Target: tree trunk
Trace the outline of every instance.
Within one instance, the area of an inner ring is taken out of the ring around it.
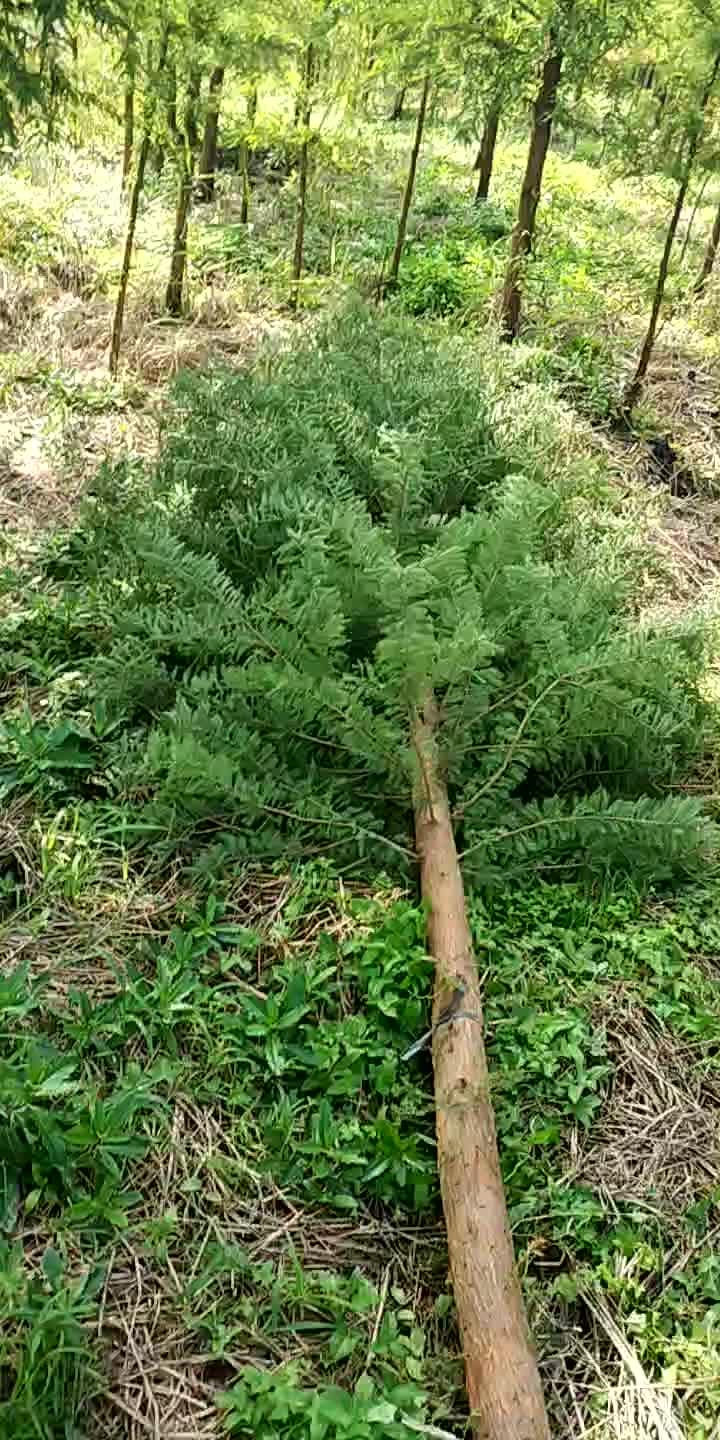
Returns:
[[[698,210],[703,200],[705,191],[710,179],[710,175],[706,174],[704,178],[695,200],[688,225],[684,236],[678,263],[680,268],[682,267],[688,248]]]
[[[121,185],[124,192],[128,184],[133,160],[135,90],[133,77],[128,72],[128,77],[124,92],[123,123],[123,152]]]
[[[110,375],[115,377],[118,371],[126,298],[129,279],[140,198],[143,190],[145,172],[151,143],[150,133],[145,129],[139,149],[135,175],[130,194],[130,202],[124,249],[113,322],[110,348],[109,367]]]
[[[155,105],[152,99],[147,104],[144,120],[142,140],[138,154],[135,176],[131,189],[128,219],[122,263],[112,327],[109,361],[109,373],[114,377],[118,370],[126,300],[140,199],[142,193],[147,162],[151,147],[151,139]],[[166,61],[168,42],[168,30],[161,35],[156,75],[161,76]]]
[[[247,120],[249,129],[253,130],[256,124],[258,108],[258,86],[256,82],[253,82],[247,100]]]
[[[184,118],[184,130],[187,143],[192,159],[193,169],[197,160],[200,143],[200,136],[198,124],[198,107],[201,88],[201,74],[199,66],[195,65],[190,69],[186,94],[186,104]]]
[[[407,90],[407,86],[403,85],[396,93],[391,111],[388,117],[390,122],[399,122],[403,119],[404,104]]]
[[[198,136],[197,125],[197,105],[200,89],[200,71],[192,70],[189,77],[182,132],[176,128],[176,145],[178,160],[179,180],[170,271],[165,298],[165,306],[168,313],[175,318],[180,318],[183,310],[183,294],[187,262],[187,236],[192,197],[195,155]]]
[[[303,130],[299,158],[297,189],[295,239],[292,269],[292,283],[289,301],[290,306],[294,311],[298,308],[300,287],[303,265],[306,207],[309,161],[309,130],[311,115],[311,93],[314,69],[314,47],[310,42],[306,49],[303,89],[296,102],[296,115],[302,119]]]
[[[487,200],[492,173],[500,116],[500,106],[499,102],[493,102],[487,113],[475,168],[479,171],[479,178],[474,204],[478,205]]]
[[[703,261],[702,268],[693,288],[695,294],[700,295],[704,290],[714,266],[717,250],[720,243],[720,205],[718,205]]]
[[[625,389],[621,403],[621,412],[628,415],[640,398],[652,354],[667,278],[672,250],[691,177],[693,165],[702,136],[704,115],[720,68],[720,51],[714,61],[712,72],[701,98],[700,107],[701,122],[695,126],[689,141],[684,169],[667,232],[659,269],[649,323],[635,372]]]
[[[428,943],[435,961],[433,1054],[439,1175],[446,1224],[451,1276],[464,1355],[466,1383],[473,1434],[480,1440],[550,1440],[537,1363],[532,1349],[514,1257],[500,1168],[483,1035],[480,985],[468,923],[462,879],[454,839],[446,786],[440,772],[437,752],[438,708],[431,694],[414,720],[412,737],[420,771],[414,798],[416,841],[420,860],[422,897],[428,908]]]
[[[210,72],[207,107],[199,165],[197,195],[198,201],[208,203],[214,198],[217,164],[218,134],[222,87],[224,79],[225,67],[219,64]]]
[[[418,159],[424,129],[431,78],[428,71],[424,78],[418,113],[414,140],[401,208],[395,245],[388,272],[386,285],[394,285],[398,282],[399,270],[405,239],[410,208],[414,191]]]
[[[523,264],[531,250],[546,158],[551,136],[551,132],[562,68],[563,57],[555,35],[551,33],[548,53],[544,63],[541,84],[534,106],[533,121],[527,164],[521,192],[517,220],[511,240],[511,252],[505,279],[501,304],[501,337],[508,341],[515,340],[519,331],[522,299],[521,284]]]
[[[246,138],[241,142],[241,178],[242,188],[240,218],[240,223],[247,224],[249,220],[249,211],[251,192],[249,166],[249,145]],[[307,175],[305,181],[305,190],[307,183]],[[304,212],[303,214],[303,231],[304,229]],[[303,198],[303,213],[304,211],[304,196]]]

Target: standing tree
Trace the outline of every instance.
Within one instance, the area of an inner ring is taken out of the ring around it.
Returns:
[[[414,192],[418,160],[424,129],[431,83],[431,76],[428,70],[424,76],[417,117],[413,145],[411,152],[401,206],[395,243],[387,275],[386,285],[393,285],[397,284],[407,229],[408,220]]]
[[[693,288],[696,295],[702,294],[713,271],[717,250],[720,243],[720,204],[718,204],[709,238],[707,244],[700,273]]]
[[[151,35],[147,41],[147,57],[145,69],[147,82],[141,143],[138,150],[135,173],[130,192],[128,219],[110,342],[109,363],[110,375],[115,376],[118,371],[127,294],[140,201],[143,189],[148,157],[150,153],[157,102],[157,94],[164,77],[169,41],[169,27],[166,21],[155,46]]]
[[[209,77],[207,105],[198,172],[197,198],[202,202],[210,202],[214,197],[217,162],[219,119],[225,68],[224,64],[215,64]]]
[[[478,172],[478,183],[474,202],[479,205],[488,199],[498,133],[501,110],[501,104],[499,99],[493,97],[486,112],[480,146],[476,161],[475,168]]]
[[[191,31],[190,61],[185,81],[184,104],[179,118],[176,102],[169,109],[171,131],[175,147],[178,182],[170,271],[164,305],[171,316],[179,318],[183,311],[183,296],[187,264],[188,225],[192,199],[195,166],[199,135],[198,119],[201,79],[201,71],[197,52],[199,37],[196,31]]]
[[[121,182],[123,191],[128,184],[133,162],[134,130],[135,126],[135,73],[136,63],[134,35],[129,28],[123,49],[122,59],[124,79],[123,96],[123,151]]]
[[[584,83],[596,73],[599,60],[616,49],[639,22],[639,10],[629,5],[611,9],[601,0],[552,0],[548,18],[544,22],[541,12],[533,9],[532,18],[523,28],[524,44],[529,51],[541,46],[541,75],[533,106],[530,142],[500,306],[501,336],[511,342],[519,333],[522,305],[522,275],[533,246],[544,172],[562,79],[572,81],[576,99],[580,96]]]
[[[518,215],[511,241],[511,251],[502,294],[500,318],[502,338],[512,341],[519,332],[522,298],[521,285],[524,263],[531,250],[546,158],[550,141],[552,123],[556,105],[563,61],[563,53],[557,29],[551,28],[547,41],[547,51],[543,65],[541,83],[534,105],[529,151],[520,196]]]
[[[295,238],[292,265],[292,283],[289,302],[292,309],[297,310],[299,302],[300,286],[303,268],[310,137],[310,127],[312,107],[312,94],[315,66],[315,50],[313,42],[309,41],[306,48],[299,101],[299,151],[297,183]],[[244,192],[247,196],[247,168],[244,178]],[[245,147],[245,158],[247,166],[247,151]]]
[[[718,49],[705,79],[699,99],[686,114],[680,142],[680,162],[678,190],[668,226],[660,262],[648,326],[635,370],[623,393],[621,406],[622,412],[628,415],[640,398],[652,355],[667,281],[673,247],[699,147],[702,141],[707,109],[712,96],[720,67],[720,49]],[[712,36],[717,44],[717,33]]]

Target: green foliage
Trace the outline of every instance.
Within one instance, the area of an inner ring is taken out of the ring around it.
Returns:
[[[4,1379],[0,1399],[0,1430],[17,1440],[79,1440],[85,1432],[88,1404],[103,1388],[89,1342],[85,1323],[96,1315],[97,1299],[104,1280],[104,1269],[96,1267],[78,1279],[68,1275],[61,1255],[50,1247],[42,1258],[42,1274],[29,1280],[24,1276],[20,1247],[0,1240],[0,1371]]]
[[[413,247],[408,254],[401,272],[400,291],[404,308],[412,315],[449,315],[467,308],[477,300],[477,290],[474,276],[465,256],[457,245],[443,243],[418,250]]]
[[[361,1376],[352,1394],[335,1386],[318,1389],[305,1388],[298,1384],[298,1371],[294,1369],[268,1374],[246,1366],[240,1381],[222,1397],[221,1404],[226,1413],[225,1426],[230,1435],[258,1436],[258,1440],[280,1440],[281,1435],[297,1440],[336,1440],[339,1436],[352,1440],[404,1440],[408,1430],[402,1423],[402,1413],[418,1395],[413,1386],[400,1387],[378,1394],[372,1380]]]
[[[528,356],[524,373],[540,381],[546,376],[556,383],[561,393],[581,412],[595,419],[609,418],[617,405],[621,379],[619,367],[611,345],[602,339],[581,333],[572,335],[552,349],[534,348]]]
[[[31,4],[18,0],[5,0],[0,29],[0,139],[15,140],[17,113],[32,112],[51,113],[54,103],[71,90],[65,53],[70,25],[78,16],[88,17],[100,27],[107,28],[118,24],[122,10],[109,0],[81,0],[72,10],[67,0],[31,0]]]
[[[131,1065],[118,1085],[103,1096],[95,1090],[89,1077],[80,1074],[76,1060],[47,1043],[35,1043],[20,1034],[16,1044],[0,1062],[0,1096],[3,1118],[0,1128],[0,1229],[13,1232],[20,1207],[28,1215],[39,1205],[67,1204],[66,1216],[70,1224],[121,1227],[126,1224],[126,1209],[137,1198],[123,1190],[124,1163],[145,1153],[147,1142],[137,1134],[137,1117],[158,1104],[150,1081]],[[3,998],[12,1005],[22,988],[18,976],[11,976]]]
[[[429,682],[443,699],[443,744],[463,833],[466,865],[485,881],[549,864],[600,876],[619,865],[647,883],[701,866],[711,837],[695,799],[662,795],[702,745],[704,643],[701,632],[639,631],[623,619],[628,586],[573,528],[573,505],[542,481],[546,449],[498,448],[492,409],[501,381],[482,354],[455,341],[440,347],[403,319],[352,311],[319,334],[311,347],[244,374],[186,378],[151,488],[141,475],[108,476],[84,522],[52,567],[66,581],[45,636],[62,624],[70,645],[56,672],[57,720],[86,732],[74,777],[63,763],[65,733],[14,719],[3,735],[8,784],[31,783],[46,769],[76,798],[101,783],[115,803],[135,805],[138,822],[169,832],[208,821],[232,824],[248,854],[300,854],[330,843],[347,859],[370,854],[383,865],[406,853],[414,762],[408,746],[408,714]],[[25,620],[11,622],[15,665],[36,624],[32,604]]]

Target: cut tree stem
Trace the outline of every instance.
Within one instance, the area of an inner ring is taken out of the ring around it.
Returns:
[[[433,1018],[434,1026],[455,997],[463,996],[457,1018],[435,1029],[433,1044],[439,1176],[447,1231],[451,1275],[464,1354],[467,1392],[471,1410],[473,1431],[479,1440],[550,1440],[537,1362],[531,1344],[514,1256],[501,1176],[482,1027],[482,1002],[448,800],[437,752],[439,713],[434,696],[429,692],[413,722],[413,744],[421,763],[414,801],[416,840],[420,859],[422,896],[428,907],[428,941],[435,963]]]

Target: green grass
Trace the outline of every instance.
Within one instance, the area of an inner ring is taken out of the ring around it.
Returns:
[[[103,889],[87,888],[64,913],[67,950],[57,971],[44,967],[46,920],[58,903],[39,878],[34,902],[5,921],[3,936],[23,958],[2,986],[2,1174],[2,1434],[85,1434],[83,1412],[91,1401],[98,1435],[113,1409],[103,1397],[115,1345],[137,1306],[136,1349],[153,1295],[164,1295],[154,1350],[188,1396],[205,1370],[233,1433],[309,1435],[314,1415],[334,1434],[404,1436],[401,1416],[462,1427],[461,1380],[438,1214],[428,1062],[400,1063],[404,1046],[422,1029],[429,979],[420,909],[388,888],[368,897],[346,886],[328,865],[253,876],[241,865],[202,885],[178,873],[173,894],[147,874],[131,877],[135,898],[145,896],[143,933],[132,939],[137,909],[117,917],[126,955],[111,945],[89,974],[79,943],[83,925],[96,955],[109,928]],[[577,1336],[570,1353],[581,1389],[587,1295],[607,1298],[651,1378],[670,1370],[690,1436],[703,1437],[720,1412],[714,1387],[695,1389],[716,1363],[712,1315],[720,1281],[711,1245],[719,1193],[707,1180],[714,1153],[695,1154],[679,1124],[695,1124],[694,1103],[717,1115],[720,1009],[712,966],[719,939],[714,891],[698,891],[654,914],[629,892],[593,897],[574,886],[537,887],[470,906],[486,991],[486,1024],[503,1165],[520,1264],[545,1364],[551,1364],[556,1332]],[[654,1139],[667,1139],[665,1086],[674,1086],[676,1136],[657,1157],[639,1155],[635,1132],[614,1129],[619,1087],[658,1121]],[[656,1096],[633,1049],[642,1035],[663,1049],[664,1075]],[[142,1402],[141,1379],[130,1352],[115,1393]],[[600,1351],[609,1383],[613,1357]],[[132,1304],[124,1278],[131,1256]]]

